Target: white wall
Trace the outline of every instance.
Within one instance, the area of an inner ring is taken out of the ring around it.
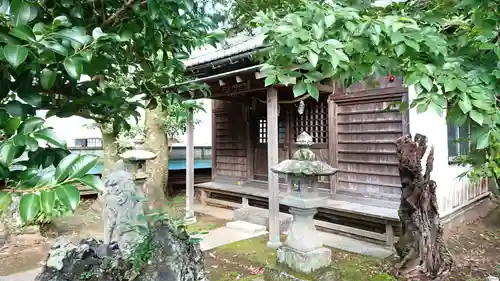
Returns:
[[[78,116],[74,116],[66,118],[61,118],[53,116],[46,120],[46,125],[54,128],[56,134],[59,139],[66,141],[69,147],[74,146],[74,139],[81,138],[101,138],[101,131],[97,128],[90,129],[85,126],[91,126],[94,122],[91,120],[86,119]],[[37,116],[45,118],[47,112],[46,110],[37,112]]]
[[[212,146],[212,101],[209,99],[201,99],[200,101],[203,105],[206,112],[200,111],[196,114],[196,119],[200,120],[199,124],[195,125],[194,130],[194,146]],[[177,139],[180,143],[172,145],[174,146],[185,146],[186,140],[186,136],[185,134],[178,137]]]
[[[97,128],[90,129],[86,126],[92,125],[94,121],[75,116],[67,118],[51,117],[47,119],[47,126],[54,127],[57,137],[67,142],[69,147],[74,146],[74,139],[79,138],[101,138],[101,131]],[[212,125],[211,104],[211,100],[206,99],[201,100],[206,112],[198,112],[197,117],[201,122],[194,127],[194,146],[211,146],[212,138]],[[187,136],[183,135],[177,138],[180,143],[174,146],[184,146],[186,137]],[[36,116],[45,117],[47,111],[38,111]],[[142,118],[139,123],[144,123],[144,109],[139,112]]]
[[[485,182],[479,185],[471,184],[467,178],[456,178],[467,169],[453,164],[449,164],[448,157],[447,125],[445,115],[440,116],[436,113],[432,112],[417,113],[415,108],[410,110],[409,118],[410,126],[410,133],[414,136],[417,132],[427,136],[429,145],[434,145],[434,167],[430,177],[437,183],[437,188],[436,193],[440,210],[440,215],[444,216],[468,204],[475,199],[486,193],[488,189]],[[409,97],[410,103],[416,96],[415,90],[411,86],[409,89]]]

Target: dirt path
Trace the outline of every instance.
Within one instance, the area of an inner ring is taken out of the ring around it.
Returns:
[[[47,253],[56,238],[45,238],[38,234],[25,234],[23,235],[13,236],[9,238],[9,243],[0,249],[0,276],[10,275],[16,273],[30,270],[41,266],[42,261],[46,258]],[[90,207],[95,200],[83,200],[74,216],[60,219],[55,223],[60,235],[67,237],[75,242],[87,237],[92,237],[101,238],[103,232],[103,228],[99,213]]]

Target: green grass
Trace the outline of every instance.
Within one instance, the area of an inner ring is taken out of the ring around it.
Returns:
[[[332,269],[333,266],[341,271],[342,281],[393,281],[398,280],[386,273],[391,269],[390,263],[381,259],[345,252],[336,249],[332,249]],[[215,250],[218,256],[223,256],[228,258],[237,259],[242,263],[257,266],[276,266],[276,251],[267,247],[266,244],[268,240],[267,235],[254,238],[237,242],[219,247]],[[287,237],[283,236],[282,241]],[[301,277],[308,278],[306,275]]]

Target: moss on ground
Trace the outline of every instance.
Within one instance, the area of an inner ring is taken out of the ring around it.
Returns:
[[[386,273],[390,271],[391,264],[385,260],[347,252],[335,249],[332,249],[332,267],[340,269],[343,281],[358,281],[362,280],[373,281],[393,281],[398,280]],[[276,251],[266,246],[268,239],[267,235],[237,242],[222,246],[215,249],[217,256],[224,257],[234,260],[236,259],[241,263],[256,266],[272,266],[276,264]],[[287,236],[282,236],[283,241]]]

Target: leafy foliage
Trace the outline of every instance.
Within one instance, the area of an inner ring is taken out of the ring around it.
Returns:
[[[86,174],[97,162],[99,157],[88,155],[78,155],[70,154],[65,143],[57,139],[52,128],[44,127],[44,120],[38,117],[30,117],[23,120],[19,117],[9,115],[4,111],[0,111],[5,118],[0,123],[3,139],[0,143],[0,211],[9,206],[14,196],[20,196],[19,207],[19,214],[24,223],[36,222],[46,222],[69,211],[74,211],[78,206],[80,199],[80,193],[75,185],[86,185],[97,191],[102,191],[103,183],[95,176]]]
[[[142,105],[138,102],[131,102],[130,98],[141,92],[147,101],[162,93],[162,87],[175,83],[184,67],[181,60],[187,58],[190,51],[201,44],[215,42],[225,35],[220,32],[208,33],[214,25],[198,2],[157,0],[145,1],[86,1],[44,1],[2,0],[0,11],[0,62],[1,66],[0,79],[1,84],[0,99],[12,93],[24,102],[13,100],[7,102],[3,107],[15,116],[33,115],[34,109],[50,109],[48,116],[66,117],[76,115],[101,121],[112,119],[115,132],[128,128],[127,116],[138,116],[136,109]],[[133,81],[125,88],[104,86],[105,81],[113,81],[124,75],[130,75]]]
[[[267,13],[259,12],[254,22],[263,27],[267,35],[267,42],[271,47],[262,70],[266,76],[266,84],[293,84],[294,96],[309,95],[318,100],[319,93],[314,84],[328,78],[341,82],[347,87],[356,82],[365,81],[375,76],[403,75],[406,86],[413,86],[417,96],[409,106],[421,112],[430,110],[441,115],[446,111],[448,121],[460,125],[470,121],[474,124],[471,139],[477,150],[484,153],[484,149],[492,145],[492,139],[500,139],[498,101],[500,74],[500,5],[499,0],[483,1],[476,0],[466,1],[409,1],[404,4],[396,4],[383,8],[360,4],[355,8],[347,2],[339,1],[331,3],[304,0],[301,5],[296,6],[283,18],[273,11]]]
[[[99,190],[102,186],[101,180],[85,174],[97,161],[96,157],[70,155],[64,144],[55,138],[52,129],[43,127],[44,120],[33,117],[37,109],[48,109],[47,116],[67,117],[77,115],[111,127],[114,134],[130,128],[129,117],[139,118],[138,108],[146,104],[150,108],[156,107],[157,98],[165,94],[163,88],[179,81],[184,68],[182,62],[196,46],[207,43],[214,43],[224,37],[224,32],[210,30],[215,26],[200,2],[175,0],[121,1],[105,0],[101,1],[85,0],[55,1],[0,0],[0,124],[4,137],[0,147],[0,178],[4,183],[0,190],[0,208],[9,205],[13,196],[21,195],[20,208],[21,217],[27,222],[39,218],[46,219],[59,212],[61,205],[73,211],[79,203],[79,193],[74,184],[84,184]],[[185,85],[184,90],[195,91],[200,88]],[[39,142],[46,143],[46,147],[39,146]],[[142,101],[138,100],[138,94],[142,94]]]

